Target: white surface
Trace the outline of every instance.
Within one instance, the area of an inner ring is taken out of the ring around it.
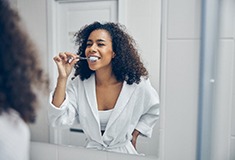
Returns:
[[[167,35],[169,39],[193,39],[198,38],[200,37],[200,33],[201,9],[201,1],[199,0],[168,0],[168,10],[167,14],[168,18],[168,24],[167,29],[168,27],[168,33]]]
[[[110,152],[100,151],[90,149],[86,149],[81,147],[67,146],[55,145],[47,143],[35,142],[31,142],[30,160],[79,160],[77,159],[86,160],[92,160],[96,159],[96,160],[100,159],[105,160],[137,160],[135,159],[142,160],[157,160],[157,158],[155,157],[149,157],[132,155],[115,153]]]
[[[29,129],[27,125],[20,116],[18,112],[12,109],[10,109],[8,113],[3,110],[0,115],[0,160],[28,160],[30,135]]]

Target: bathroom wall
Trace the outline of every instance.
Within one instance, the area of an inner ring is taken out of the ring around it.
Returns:
[[[161,87],[160,87],[162,99],[161,111],[161,130],[160,159],[169,160],[173,160],[177,159],[184,160],[196,160],[197,130],[198,80],[199,67],[200,35],[201,1],[195,0],[163,0],[162,25],[162,45],[161,74]],[[216,160],[235,160],[235,73],[235,52],[234,48],[235,43],[234,39],[235,37],[235,0],[225,0],[220,2],[221,11],[220,12],[220,35],[216,68],[217,72],[216,82],[215,80],[216,87],[214,94],[213,119],[212,133],[212,148],[207,150],[211,153],[211,159]]]
[[[160,54],[161,34],[161,0],[125,0],[126,6],[126,10],[125,23],[127,27],[128,31],[129,31],[136,41],[140,51],[142,57],[144,62],[150,73],[150,78],[152,82],[154,87],[159,91],[160,69]]]
[[[211,159],[216,160],[235,160],[235,9],[235,0],[222,0],[220,6],[221,6],[220,26],[220,33],[218,49],[217,62],[216,68],[217,72],[215,92],[214,101],[213,115],[212,136],[212,155]]]
[[[49,59],[47,57],[47,24],[47,13],[46,8],[47,8],[46,4],[47,4],[46,0],[35,1],[29,0],[14,0],[24,22],[25,26],[31,37],[37,47],[40,54],[40,56],[38,57],[42,64],[42,65],[47,73],[48,69],[48,63]],[[38,110],[37,119],[36,124],[30,125],[31,131],[31,139],[34,140],[42,142],[48,142],[49,136],[48,124],[47,119],[47,113],[46,109],[48,105],[48,100],[47,95],[39,95],[39,104],[40,108]]]
[[[173,160],[177,159],[182,160],[196,160],[197,130],[197,120],[198,98],[199,63],[200,39],[199,41],[200,33],[200,27],[201,5],[199,0],[164,0],[163,2],[162,23],[162,29],[161,72],[161,84],[160,88],[161,100],[161,123],[160,127],[161,131],[160,155],[160,159],[169,160]]]

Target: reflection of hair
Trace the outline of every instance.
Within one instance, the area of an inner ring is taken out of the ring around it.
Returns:
[[[22,29],[20,26],[21,21],[19,16],[17,12],[11,8],[7,0],[0,0],[0,114],[3,112],[8,112],[10,108],[12,108],[17,111],[25,122],[34,122],[36,113],[35,112],[36,106],[35,104],[36,100],[36,96],[33,90],[33,85],[47,87],[48,83],[47,77],[44,77],[42,69],[40,68],[36,58],[36,51],[27,34]]]
[[[146,69],[141,61],[137,50],[135,47],[135,43],[132,37],[129,35],[124,31],[126,29],[122,25],[114,23],[108,23],[102,24],[98,22],[94,22],[93,24],[87,25],[85,26],[79,31],[75,34],[76,38],[76,43],[79,47],[78,51],[78,55],[85,56],[85,51],[88,37],[92,31],[100,29],[106,30],[110,35],[111,37],[113,50],[115,54],[115,56],[112,61],[113,71],[117,79],[117,80],[122,82],[125,81],[129,84],[138,83],[140,82],[140,77],[143,76],[147,77],[148,73]],[[79,61],[75,67],[76,71],[75,72],[75,76],[79,75],[82,81],[83,80],[89,78],[94,71],[90,70],[88,65],[86,61]]]

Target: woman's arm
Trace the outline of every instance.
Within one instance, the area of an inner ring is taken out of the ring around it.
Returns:
[[[52,101],[52,104],[58,108],[60,107],[63,102],[65,98],[65,94],[66,88],[67,80],[71,72],[73,67],[78,60],[76,59],[77,55],[67,52],[62,52],[64,53],[59,53],[59,55],[54,57],[54,60],[57,66],[58,71],[58,75],[57,84],[54,93]],[[68,60],[71,57],[74,59],[70,62],[68,62]]]
[[[131,140],[133,147],[134,145],[135,150],[136,149],[137,139],[140,133],[139,131],[135,129],[132,134],[132,142]]]
[[[60,108],[60,107],[63,102],[65,98],[65,93],[67,81],[67,78],[58,78],[57,80],[57,84],[53,95],[52,104],[56,107]]]

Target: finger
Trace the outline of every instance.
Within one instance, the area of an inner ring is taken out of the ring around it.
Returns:
[[[70,63],[71,65],[75,65],[79,60],[78,58],[73,58],[71,62]]]
[[[56,62],[61,62],[61,58],[58,56],[56,56],[52,59]]]
[[[62,52],[68,57],[77,57],[77,54],[70,52]]]
[[[71,64],[75,64],[78,60],[78,58],[79,56],[73,53],[69,53],[68,51],[67,55],[68,55],[67,63]]]
[[[68,56],[66,52],[61,52],[60,51],[59,56],[63,61],[67,61],[68,60]]]
[[[65,63],[71,63],[73,59],[75,59],[79,56],[75,54],[70,52],[60,52],[59,56],[65,61],[67,62]]]

